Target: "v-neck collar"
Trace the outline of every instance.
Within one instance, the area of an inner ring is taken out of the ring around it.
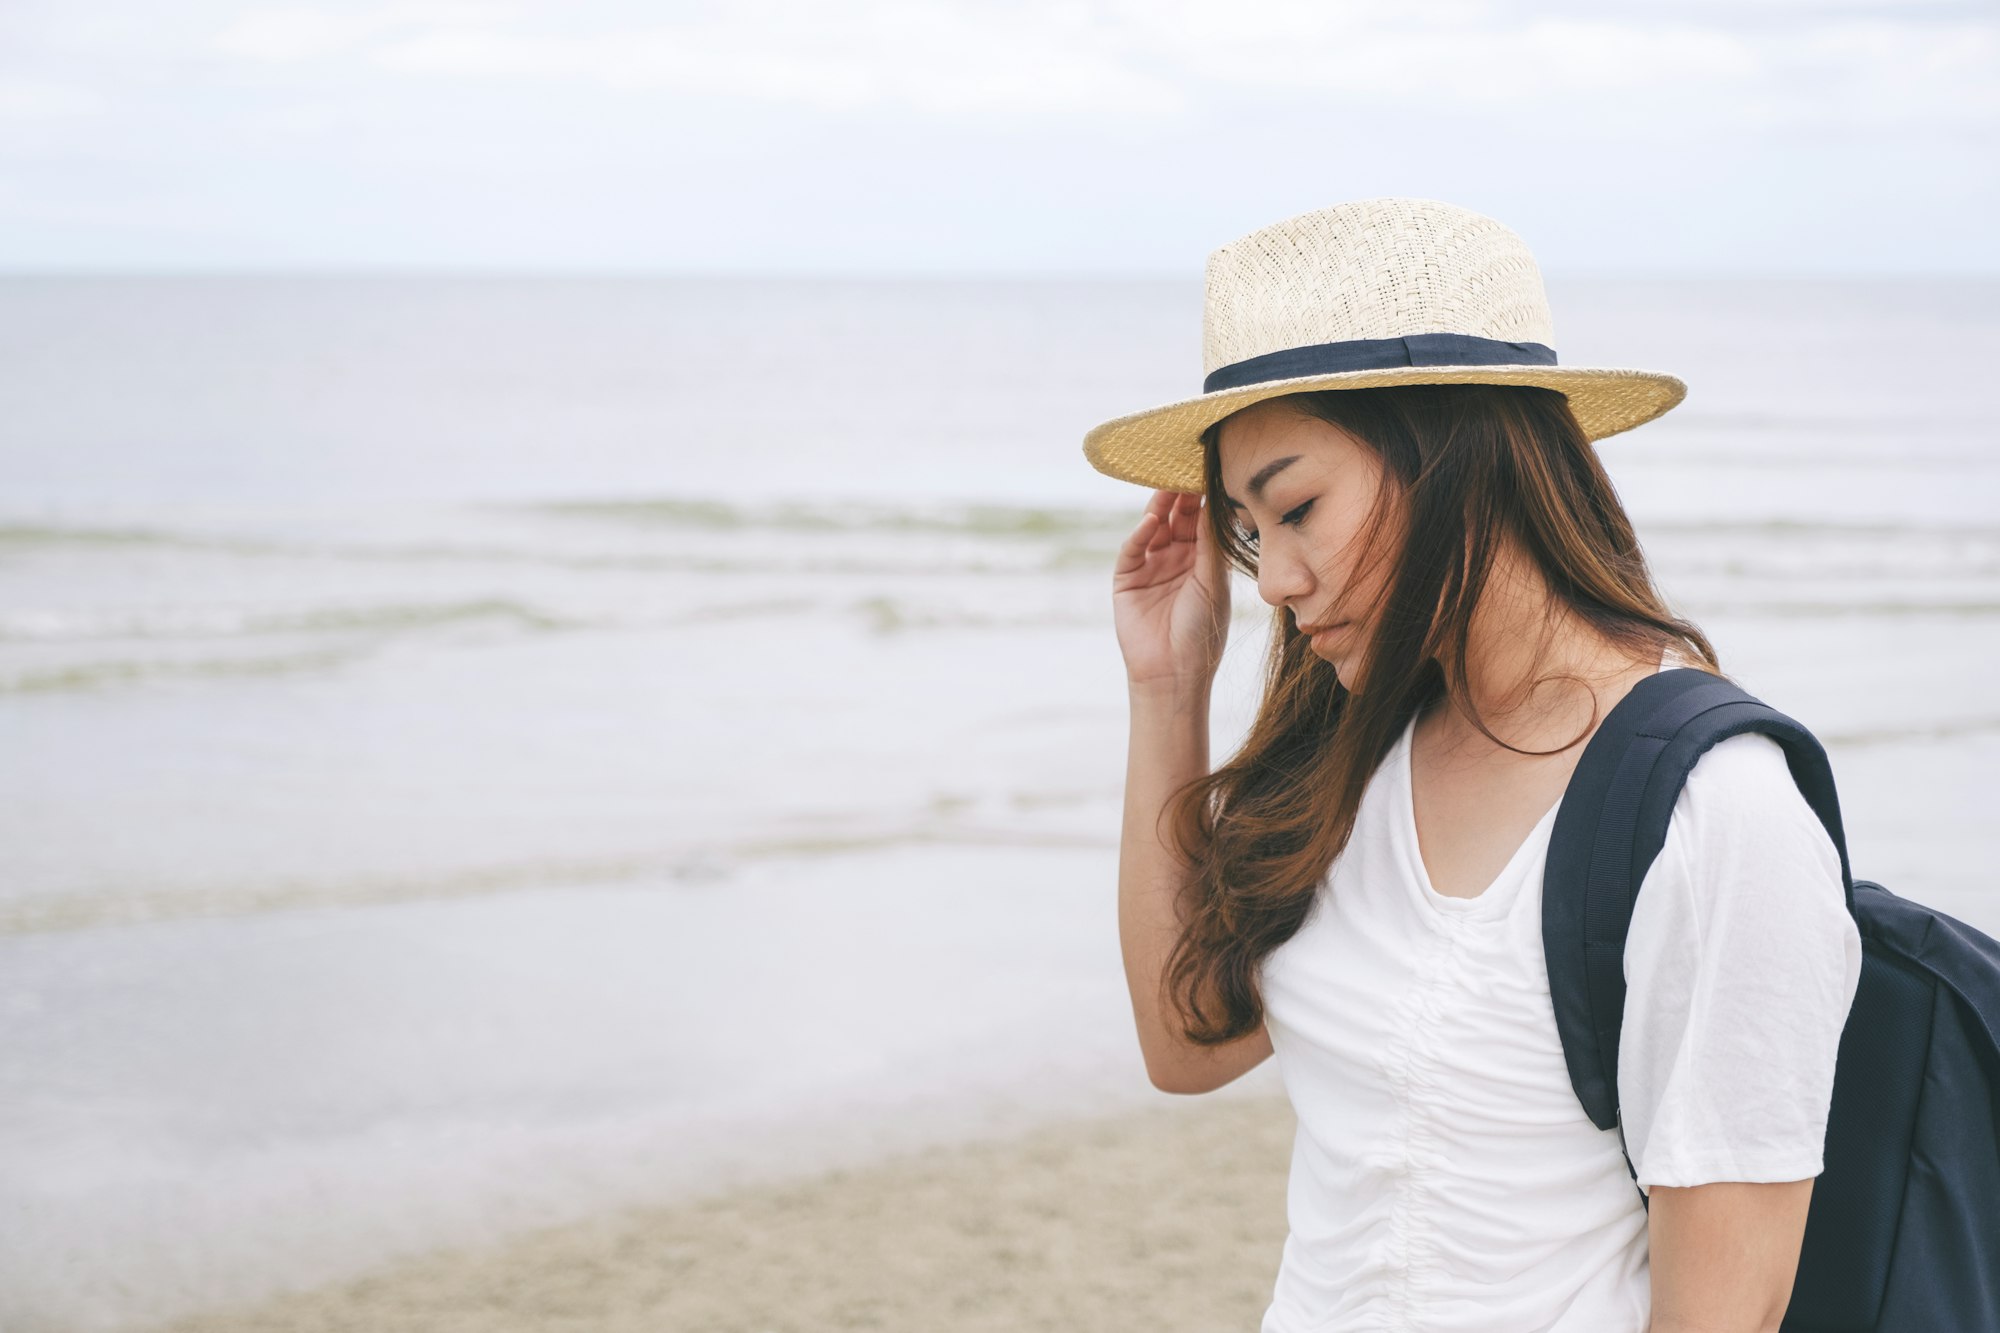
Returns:
[[[1434,911],[1465,917],[1490,917],[1502,914],[1511,903],[1525,877],[1523,866],[1539,846],[1546,846],[1545,830],[1551,827],[1562,802],[1560,797],[1538,820],[1513,851],[1503,867],[1479,894],[1469,897],[1446,895],[1435,889],[1422,856],[1415,815],[1412,755],[1416,715],[1412,715],[1399,740],[1394,761],[1395,797],[1405,858],[1411,872],[1407,877],[1423,901]]]
[[[1502,915],[1518,893],[1521,883],[1527,878],[1526,863],[1532,856],[1545,853],[1548,834],[1562,805],[1562,795],[1549,807],[1516,847],[1503,867],[1479,894],[1469,897],[1446,895],[1435,889],[1423,860],[1414,809],[1413,752],[1414,730],[1418,715],[1412,713],[1389,760],[1395,780],[1391,794],[1410,883],[1419,899],[1435,912],[1463,918],[1484,918]],[[1656,672],[1687,664],[1685,656],[1669,645]]]

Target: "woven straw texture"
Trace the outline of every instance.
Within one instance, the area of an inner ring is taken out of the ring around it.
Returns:
[[[1540,270],[1522,239],[1494,219],[1438,200],[1386,197],[1345,203],[1278,221],[1213,251],[1206,264],[1202,374],[1252,357],[1320,343],[1442,332],[1557,346]],[[1490,366],[1410,366],[1317,374],[1217,391],[1112,419],[1085,434],[1084,455],[1099,472],[1148,487],[1190,492],[1203,490],[1200,432],[1219,419],[1262,399],[1305,390],[1425,383],[1483,383],[1545,386],[1564,392],[1586,436],[1593,441],[1630,429],[1664,413],[1685,398],[1686,385],[1673,375],[1637,369],[1532,365]]]

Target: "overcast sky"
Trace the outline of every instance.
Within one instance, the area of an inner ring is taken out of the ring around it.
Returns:
[[[393,266],[857,273],[1139,273],[1197,277],[1207,250],[1273,219],[1347,199],[1392,193],[1442,198],[1495,216],[1521,232],[1548,271],[1846,273],[2000,269],[2000,4],[1786,1],[1361,4],[1329,0],[751,0],[723,4],[434,0],[288,5],[190,0],[0,0],[0,267],[23,269]]]

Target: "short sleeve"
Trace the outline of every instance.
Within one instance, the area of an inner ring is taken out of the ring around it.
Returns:
[[[1626,1143],[1640,1186],[1799,1180],[1820,1174],[1839,1043],[1862,968],[1860,934],[1845,905],[1837,850],[1791,776],[1782,746],[1768,735],[1749,731],[1718,741],[1692,767],[1670,820],[1667,837],[1638,894],[1623,957],[1628,996],[1622,1020],[1618,1080]]]

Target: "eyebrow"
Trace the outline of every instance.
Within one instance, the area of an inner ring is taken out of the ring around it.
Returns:
[[[1269,480],[1288,466],[1299,459],[1303,455],[1291,455],[1272,461],[1259,470],[1248,482],[1248,491],[1253,498],[1261,499],[1263,489]],[[1224,498],[1228,505],[1236,510],[1246,508],[1243,504],[1225,493]]]

